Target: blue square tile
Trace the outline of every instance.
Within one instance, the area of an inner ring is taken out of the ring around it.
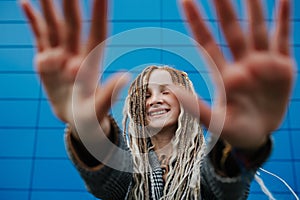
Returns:
[[[291,140],[294,159],[299,160],[300,160],[300,147],[299,143],[300,139],[300,131],[298,130],[291,130]],[[299,178],[298,180],[300,180]]]
[[[276,131],[276,132],[272,134],[274,139],[274,142],[273,151],[271,155],[270,160],[291,160],[292,158],[291,148],[290,139],[290,132],[288,131]]]
[[[30,45],[30,46],[34,44],[33,35],[30,29],[29,28],[28,24],[7,24],[3,23],[5,24],[0,24],[0,31],[1,29],[0,36],[0,44],[3,45]]]
[[[159,49],[135,46],[129,46],[127,47],[112,47],[108,48],[106,60],[105,58],[104,62],[104,66],[108,66],[103,70],[108,71],[113,71],[115,72],[121,70],[126,70],[130,72],[134,71],[139,70],[144,67],[150,65],[161,63],[161,52]]]
[[[300,19],[300,14],[298,9],[300,6],[300,2],[296,0],[292,0],[291,2],[293,11],[292,10],[293,17],[291,18],[298,20]]]
[[[299,115],[300,105],[300,101],[294,101],[292,100],[290,104],[289,111],[290,127],[290,128],[295,129],[300,128]]]
[[[128,46],[132,48],[134,47],[137,48],[149,48],[153,46],[159,46],[161,43],[162,37],[161,28],[160,28],[158,23],[154,22],[149,23],[147,22],[128,22],[116,23],[116,22],[112,24],[113,26],[113,35],[106,40],[106,44],[108,47],[115,46],[120,47],[124,47]]]
[[[32,164],[32,160],[28,159],[0,159],[0,167],[1,165],[0,175],[1,179],[0,184],[0,188],[3,189],[28,189],[30,186],[31,174]]]
[[[38,101],[31,100],[21,101],[16,101],[18,100],[11,101],[1,100],[0,103],[0,127],[35,127],[37,122],[36,117],[37,119],[37,113]]]
[[[71,163],[71,161],[67,159],[37,159],[35,162],[33,178],[33,186],[32,184],[33,189],[62,190],[84,190],[84,186],[83,182],[75,168]]]
[[[300,181],[299,183],[300,177],[300,161],[296,161],[295,163],[294,161],[294,165],[296,170],[295,178],[297,187],[296,188],[295,192],[300,196]]]
[[[35,134],[36,129],[0,129],[0,157],[32,157],[33,155],[34,144]]]
[[[29,194],[28,190],[15,190],[17,189],[5,190],[1,189],[0,192],[0,194],[1,200],[21,200],[28,199],[26,198],[30,195]]]
[[[138,39],[147,38],[152,37],[150,38],[155,38],[152,40],[149,40],[156,44],[158,42],[159,36],[154,37],[146,32],[145,30],[144,34],[140,35],[135,34],[134,30],[136,29],[140,29],[146,27],[160,27],[161,22],[151,21],[115,21],[108,23],[108,27],[109,25],[111,31],[109,33],[112,40],[116,39],[119,37],[123,36],[126,42],[125,44],[131,44],[131,43],[135,44],[137,42],[130,39],[136,37]],[[118,42],[117,44],[123,44],[125,43],[123,42]],[[129,37],[129,41],[126,41],[128,39]],[[153,40],[156,39],[158,40],[158,41]],[[132,37],[129,36],[133,35],[132,36]]]
[[[40,111],[39,120],[38,125],[39,123],[39,127],[54,127],[56,128],[63,127],[61,128],[65,127],[64,123],[57,118],[54,114],[48,101],[44,100],[41,100]]]
[[[295,74],[296,77],[295,82],[293,87],[292,96],[291,98],[296,99],[300,99],[300,75],[299,77],[300,73],[298,72],[299,73]],[[300,50],[299,53],[298,55],[300,55]]]
[[[23,20],[23,13],[20,6],[19,5],[18,1],[0,1],[0,10],[1,14],[0,16],[0,20],[7,20],[11,21],[16,20]]]
[[[162,27],[170,30],[162,30],[162,41],[164,45],[179,45],[186,46],[190,45],[197,46],[199,45],[195,43],[195,39],[187,22],[162,22]],[[214,38],[216,43],[219,44],[220,42],[220,36],[218,26],[216,22],[207,21],[206,23],[208,28],[210,32]]]
[[[251,191],[250,189],[250,193],[248,197],[248,200],[268,200],[269,199],[265,194],[255,193],[251,192]]]
[[[29,72],[34,73],[35,69],[33,61],[34,57],[34,51],[36,51],[32,48],[0,48],[0,72],[17,72],[15,73],[22,72]]]
[[[293,163],[288,161],[268,161],[262,168],[274,174],[282,179],[287,183],[293,188],[295,188],[295,179],[293,171]],[[264,183],[269,190],[274,193],[288,193],[289,191],[288,189],[282,181],[278,178],[260,170],[259,169],[260,176],[264,182]],[[261,190],[257,183],[256,187],[252,187],[254,191],[261,191]]]
[[[37,99],[39,95],[40,85],[35,74],[19,74],[15,73],[17,74],[0,74],[0,92],[1,90],[0,98],[8,98],[6,99],[13,98],[33,98]]]
[[[39,129],[38,131],[36,151],[36,157],[49,158],[67,158],[67,156],[64,141],[64,130],[62,129]]]
[[[293,21],[291,24],[293,32],[292,33],[292,39],[291,37],[292,44],[297,45],[299,45],[300,43],[299,35],[300,33],[300,22],[298,21]]]
[[[180,1],[165,1],[161,0],[161,20],[164,21],[171,21],[169,20],[177,21],[181,21],[185,19],[185,17],[183,14]]]
[[[39,199],[48,200],[54,200],[52,199],[59,200],[67,200],[65,199],[80,200],[82,199],[87,200],[95,200],[95,198],[90,193],[82,191],[58,191],[54,190],[52,191],[34,191],[33,190],[32,195],[30,200],[41,200]]]
[[[161,13],[160,2],[160,1],[135,0],[128,0],[126,1],[115,1],[113,2],[111,7],[110,8],[110,15],[111,19],[116,20],[160,20],[161,18],[160,11]]]

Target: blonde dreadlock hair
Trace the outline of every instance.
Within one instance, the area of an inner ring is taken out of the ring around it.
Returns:
[[[134,184],[130,194],[130,198],[137,199],[150,199],[149,194],[150,187],[151,169],[149,161],[148,153],[150,149],[148,142],[150,137],[147,133],[146,126],[146,110],[145,106],[147,89],[149,77],[152,71],[156,69],[160,69],[168,71],[172,78],[174,84],[183,87],[194,95],[195,93],[193,86],[186,73],[167,66],[149,66],[143,70],[133,82],[130,87],[124,110],[124,117],[123,122],[124,138],[127,138],[128,144],[132,152],[135,171],[134,175]],[[202,157],[204,151],[204,147],[203,133],[199,121],[188,113],[181,107],[181,111],[178,120],[178,127],[172,141],[173,153],[169,161],[169,171],[166,180],[162,199],[198,199],[200,195],[200,169]]]

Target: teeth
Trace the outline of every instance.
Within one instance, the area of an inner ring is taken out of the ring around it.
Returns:
[[[166,113],[166,110],[161,110],[163,111],[151,112],[150,111],[150,116],[160,115]]]

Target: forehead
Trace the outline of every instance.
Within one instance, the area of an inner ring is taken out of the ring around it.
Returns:
[[[161,69],[156,69],[152,71],[149,77],[149,79],[148,84],[151,85],[155,84],[156,85],[169,85],[173,83],[170,73],[168,71]]]

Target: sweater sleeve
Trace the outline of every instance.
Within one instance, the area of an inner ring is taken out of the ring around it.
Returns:
[[[85,183],[87,190],[91,193],[96,197],[104,200],[109,199],[124,199],[127,193],[132,180],[132,158],[129,149],[126,144],[121,134],[119,129],[112,119],[112,131],[116,140],[115,144],[118,146],[115,149],[108,153],[109,156],[106,159],[105,163],[109,163],[109,166],[100,162],[95,165],[95,160],[91,166],[90,163],[86,163],[86,159],[81,158],[81,153],[77,151],[82,150],[83,146],[78,149],[78,144],[74,144],[74,140],[73,142],[70,131],[66,131],[65,138],[66,148],[70,159],[78,171]],[[118,166],[116,167],[110,167],[111,166]]]
[[[203,191],[202,196],[203,194],[204,199],[221,199],[226,200],[239,199],[247,199],[248,194],[249,192],[250,184],[253,179],[256,170],[250,170],[246,171],[239,175],[234,177],[225,177],[220,175],[215,171],[214,167],[211,162],[210,157],[206,156],[203,161],[201,172],[202,173],[201,186]]]
[[[223,147],[222,143],[218,142],[210,153],[204,157],[201,169],[201,184],[203,191],[202,196],[203,194],[204,199],[222,199],[226,200],[235,199],[247,199],[249,192],[251,183],[254,178],[257,168],[269,157],[272,147],[272,143],[270,139],[267,144],[264,148],[264,155],[260,156],[253,160],[254,165],[249,168],[248,166],[244,166],[235,156],[229,156],[226,165],[226,173],[220,173],[220,170],[218,168],[218,162],[222,159],[218,156],[212,159],[212,154],[222,154]]]

